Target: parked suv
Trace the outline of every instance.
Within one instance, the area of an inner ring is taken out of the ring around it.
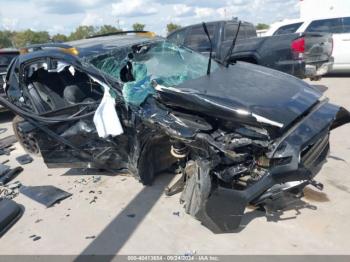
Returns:
[[[272,25],[270,30],[265,34],[268,36],[274,36],[292,33],[317,32],[320,33],[332,33],[334,42],[333,47],[333,51],[334,63],[331,72],[350,72],[350,17],[334,17],[332,18],[325,18],[304,20],[298,19],[282,21]]]

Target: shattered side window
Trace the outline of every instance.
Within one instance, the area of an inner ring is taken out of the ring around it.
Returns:
[[[121,69],[125,66],[127,56],[130,51],[129,49],[125,48],[118,50],[118,52],[115,52],[98,57],[98,58],[91,61],[92,64],[99,69],[104,72],[118,80],[121,81],[120,77],[120,73]]]
[[[153,85],[156,83],[168,87],[175,87],[186,81],[199,78],[206,75],[208,63],[208,57],[204,56],[189,49],[181,47],[167,41],[160,41],[158,42],[148,43],[135,46],[129,50],[125,48],[116,53],[101,56],[91,62],[98,68],[104,72],[114,77],[123,83],[123,95],[126,102],[130,104],[137,105],[141,105],[149,95],[156,94]],[[218,68],[218,64],[212,60],[212,73]]]

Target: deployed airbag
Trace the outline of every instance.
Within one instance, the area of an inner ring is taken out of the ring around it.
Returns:
[[[95,113],[93,120],[97,130],[99,137],[105,138],[109,136],[117,136],[123,134],[123,129],[121,125],[120,121],[115,108],[116,104],[115,103],[115,98],[112,96],[113,92],[106,84],[101,84],[104,88],[104,95],[100,104]]]

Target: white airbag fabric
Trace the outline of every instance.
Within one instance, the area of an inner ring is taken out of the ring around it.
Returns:
[[[123,134],[123,129],[121,125],[120,121],[115,108],[115,100],[110,93],[110,89],[107,85],[103,84],[104,90],[104,95],[99,106],[95,112],[93,120],[97,130],[99,137],[104,138],[111,136],[117,136]]]

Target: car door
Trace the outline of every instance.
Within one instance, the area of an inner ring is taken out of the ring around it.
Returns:
[[[34,119],[24,117],[14,125],[16,133],[25,149],[28,144],[34,140],[44,160],[48,167],[120,169],[127,167],[128,155],[128,139],[126,130],[121,136],[103,138],[99,137],[93,120],[94,112],[99,105],[103,92],[98,95],[85,98],[81,101],[67,101],[66,89],[71,93],[72,87],[83,85],[85,80],[89,77],[86,73],[78,70],[71,66],[66,67],[67,71],[55,72],[57,65],[57,61],[50,58],[43,58],[28,62],[21,66],[19,84],[24,91],[18,92],[14,86],[9,87],[7,93],[13,102],[34,115]],[[126,116],[126,112],[121,104],[117,103],[116,108],[121,124]],[[81,90],[102,88],[90,83],[89,87]],[[71,76],[65,76],[65,80],[60,81],[61,73],[69,74],[73,72]],[[39,77],[39,71],[45,76]],[[56,65],[55,69],[49,65]],[[46,77],[47,81],[42,80]],[[92,101],[95,96],[96,100]]]

